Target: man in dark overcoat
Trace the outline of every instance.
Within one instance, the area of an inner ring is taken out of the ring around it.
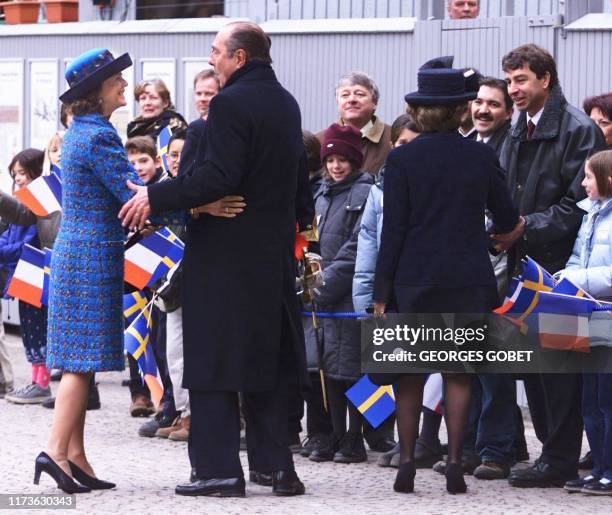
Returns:
[[[604,147],[601,133],[587,115],[567,102],[559,84],[555,61],[547,51],[531,43],[513,50],[503,58],[502,65],[508,85],[508,92],[520,114],[517,122],[511,129],[502,149],[500,161],[508,176],[508,183],[515,202],[525,220],[524,227],[508,235],[497,237],[499,250],[510,250],[508,260],[509,274],[515,272],[522,258],[528,255],[552,274],[564,267],[569,257],[584,214],[575,204],[587,195],[581,185],[584,176],[584,164],[589,152]],[[577,374],[525,374],[524,382],[536,436],[542,443],[542,454],[532,467],[512,472],[508,480],[513,487],[536,487],[563,486],[565,482],[576,478],[582,437],[581,398],[581,376]]]
[[[239,418],[238,392],[243,392],[243,407],[248,430],[247,441],[250,470],[273,475],[273,492],[279,495],[304,494],[304,486],[296,475],[288,444],[287,385],[290,380],[307,381],[303,334],[296,294],[293,254],[297,216],[301,226],[312,220],[313,210],[305,164],[300,111],[296,100],[280,85],[270,65],[270,41],[266,34],[254,23],[241,22],[229,24],[216,35],[209,60],[220,79],[222,89],[212,101],[205,134],[206,150],[203,163],[199,163],[192,171],[148,189],[131,185],[138,193],[120,211],[125,225],[141,226],[151,213],[192,208],[232,195],[244,196],[247,208],[235,218],[212,217],[205,214],[189,221],[183,262],[184,270],[183,320],[185,361],[184,386],[190,390],[192,451],[197,481],[176,487],[180,495],[244,496],[245,484],[239,457]]]

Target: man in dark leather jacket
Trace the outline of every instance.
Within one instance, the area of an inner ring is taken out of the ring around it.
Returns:
[[[503,58],[502,65],[515,107],[521,112],[502,149],[500,161],[508,174],[508,184],[526,225],[506,237],[496,237],[498,250],[509,250],[509,273],[514,273],[524,255],[529,255],[552,274],[563,268],[570,255],[583,214],[575,204],[586,196],[580,184],[584,176],[584,163],[589,152],[603,147],[604,143],[601,133],[585,113],[567,103],[559,84],[555,62],[547,51],[530,43],[514,50]],[[527,374],[524,379],[526,391],[536,434],[543,445],[541,456],[531,468],[513,472],[509,478],[510,485],[520,487],[564,486],[565,481],[576,478],[582,437],[581,400],[581,377],[577,374]]]

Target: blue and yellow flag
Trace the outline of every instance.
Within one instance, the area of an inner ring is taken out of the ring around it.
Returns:
[[[345,395],[363,415],[374,428],[378,427],[381,424],[395,411],[395,404],[393,388],[391,385],[383,386],[379,386],[372,383],[367,375],[365,375],[346,391]]]
[[[163,394],[163,389],[157,378],[157,367],[150,339],[151,319],[151,303],[149,303],[124,332],[124,350],[131,355],[137,361],[143,380],[149,388],[153,402],[158,406]]]
[[[137,291],[123,295],[123,313],[128,325],[130,325],[147,306],[148,300],[143,291]]]
[[[168,148],[170,139],[172,136],[172,132],[170,128],[166,125],[160,132],[157,139],[157,143],[158,155],[161,159],[163,170],[167,173],[169,173],[169,167],[167,161]]]
[[[49,294],[50,274],[50,266],[51,262],[52,250],[45,247],[44,250],[44,271],[43,288],[41,300],[41,305],[48,305]]]
[[[167,227],[161,227],[157,232],[164,237],[182,248],[186,247],[185,246],[184,242],[171,230]]]

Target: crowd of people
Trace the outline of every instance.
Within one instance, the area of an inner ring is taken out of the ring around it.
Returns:
[[[167,226],[186,243],[184,259],[168,280],[171,286],[158,295],[155,284],[145,292],[154,302],[151,341],[164,393],[156,407],[134,359],[128,354],[131,417],[150,417],[138,430],[139,435],[187,442],[192,471],[189,483],[177,486],[178,495],[244,496],[244,480],[237,450],[248,450],[250,481],[271,486],[277,495],[300,495],[306,490],[294,470],[292,452],[315,462],[357,463],[367,461],[366,445],[379,453],[378,466],[398,468],[394,491],[413,492],[416,469],[432,468],[445,476],[448,493],[465,493],[464,473],[483,480],[507,479],[512,487],[563,487],[570,492],[612,495],[612,380],[608,374],[444,374],[443,414],[448,432],[448,445],[439,442],[442,415],[422,406],[423,374],[370,374],[374,383],[395,385],[396,414],[374,429],[344,395],[362,375],[359,322],[349,318],[301,319],[300,311],[351,312],[487,312],[499,305],[523,257],[529,255],[558,279],[567,278],[596,299],[612,301],[612,92],[584,99],[584,111],[569,104],[563,95],[553,57],[533,43],[511,50],[499,63],[505,79],[482,76],[475,68],[454,69],[452,56],[432,59],[418,69],[418,91],[406,95],[407,110],[388,125],[375,114],[381,93],[372,77],[358,70],[341,75],[335,89],[338,119],[317,135],[302,129],[298,104],[276,81],[269,56],[270,40],[256,25],[242,22],[224,27],[214,40],[209,69],[194,77],[194,101],[201,117],[189,124],[174,108],[168,89],[161,80],[144,81],[133,92],[140,109],[123,144],[107,118],[125,103],[122,72],[132,61],[99,48],[76,58],[65,73],[70,89],[62,96],[65,132],[53,135],[46,150],[24,149],[8,166],[16,190],[56,167],[62,171],[63,211],[38,218],[10,194],[0,193],[0,216],[7,225],[0,239],[0,264],[7,286],[24,245],[53,248],[49,311],[19,301],[23,346],[33,371],[30,385],[13,385],[12,372],[0,337],[0,385],[6,401],[56,408],[48,448],[36,458],[36,477],[48,471],[65,491],[75,493],[116,486],[97,479],[84,450],[85,410],[101,408],[95,372],[123,369],[123,243],[149,223]],[[324,279],[303,303],[296,293],[295,228],[310,230],[315,219],[319,239],[309,250],[320,255]],[[511,469],[516,462],[529,460],[515,380],[523,379],[541,452],[530,468]],[[162,169],[156,138],[166,126],[173,132],[167,150],[168,171]],[[583,424],[591,450],[580,465],[592,472],[578,477]],[[474,1],[448,3],[474,17]],[[62,377],[57,398],[51,398],[49,380]],[[306,438],[299,439],[306,410]]]

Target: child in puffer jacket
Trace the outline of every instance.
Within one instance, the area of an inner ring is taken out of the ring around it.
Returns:
[[[586,211],[572,254],[565,269],[554,275],[559,279],[566,278],[592,296],[599,300],[612,300],[612,150],[606,150],[596,154],[586,161],[585,176],[582,185],[587,191],[587,197],[576,205]],[[612,374],[598,373],[584,373],[582,405],[584,424],[591,451],[593,466],[591,473],[584,478],[568,481],[565,486],[565,490],[593,495],[612,495]]]
[[[373,181],[371,175],[360,170],[363,161],[361,133],[350,126],[332,124],[324,133],[324,140],[321,146],[321,159],[324,169],[323,182],[315,197],[315,208],[319,231],[320,252],[322,257],[325,283],[315,296],[316,306],[320,311],[339,312],[353,311],[351,292],[360,222],[367,197]],[[316,462],[331,461],[342,463],[352,463],[366,461],[367,457],[363,440],[361,415],[354,406],[348,404],[344,393],[360,376],[360,336],[359,323],[354,319],[322,318],[322,335],[323,346],[321,359],[325,376],[333,433],[322,438],[317,446],[310,454],[309,459]],[[307,335],[307,352],[311,355],[320,353],[312,333]],[[348,408],[349,426],[345,425]]]

